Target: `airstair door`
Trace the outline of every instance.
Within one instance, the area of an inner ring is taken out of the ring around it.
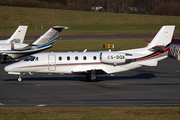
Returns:
[[[48,67],[49,71],[55,71],[56,69],[56,56],[54,54],[50,54],[48,57]]]

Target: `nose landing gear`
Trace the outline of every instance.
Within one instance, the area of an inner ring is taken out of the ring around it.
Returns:
[[[22,82],[22,76],[26,73],[20,73],[20,74],[17,80],[18,82]]]
[[[22,82],[22,78],[20,77],[18,77],[17,81],[20,82]]]

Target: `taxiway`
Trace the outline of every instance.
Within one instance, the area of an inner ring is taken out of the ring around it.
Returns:
[[[41,74],[34,74],[33,76],[27,75],[23,76],[23,81],[20,83],[16,81],[18,76],[14,75],[8,75],[4,70],[4,64],[0,64],[0,107],[57,107],[66,106],[71,107],[88,106],[180,106],[180,62],[172,58],[168,58],[159,62],[158,66],[154,67],[143,67],[129,71],[123,72],[114,75],[116,76],[104,75],[98,76],[98,82],[88,82],[84,76],[70,75],[63,75],[55,74],[51,75]]]

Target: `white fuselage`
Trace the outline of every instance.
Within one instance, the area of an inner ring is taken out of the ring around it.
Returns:
[[[35,58],[33,60],[29,60],[27,61],[23,60],[19,62],[13,64],[6,67],[5,70],[19,73],[23,71],[24,73],[27,72],[49,73],[51,73],[70,74],[77,73],[81,73],[85,72],[89,70],[102,70],[106,73],[108,74],[125,71],[143,66],[138,62],[134,62],[126,63],[126,60],[133,59],[141,57],[142,57],[146,54],[140,54],[142,53],[136,54],[131,54],[130,51],[127,55],[126,51],[121,52],[121,51],[110,52],[106,51],[100,51],[98,52],[74,52],[48,53],[42,53],[31,55]],[[144,51],[140,50],[144,53],[145,51]],[[148,51],[146,51],[146,52],[150,52]],[[10,69],[12,70],[7,70]]]
[[[33,72],[42,73],[52,73],[67,74],[71,74],[86,75],[87,79],[92,81],[96,80],[96,75],[103,74],[110,74],[125,71],[143,66],[143,65],[148,66],[157,66],[158,61],[163,59],[167,57],[169,49],[169,46],[171,41],[175,26],[163,26],[147,47],[129,50],[117,51],[104,51],[90,52],[86,52],[86,50],[83,52],[76,52],[48,53],[44,53],[34,54],[25,59],[21,61],[5,67],[5,71],[6,71],[10,74],[19,74],[18,82],[22,80],[21,77],[24,73],[28,73],[28,71],[31,75]]]

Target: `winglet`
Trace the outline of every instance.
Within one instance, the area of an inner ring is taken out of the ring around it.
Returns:
[[[60,32],[64,29],[68,29],[70,27],[60,26],[53,26],[52,28]]]

